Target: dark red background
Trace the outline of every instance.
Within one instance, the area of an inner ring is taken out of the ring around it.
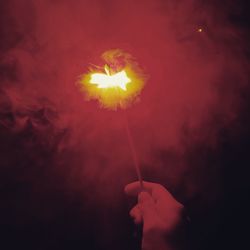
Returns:
[[[191,249],[240,249],[247,243],[248,205],[249,182],[248,178],[249,114],[249,28],[248,5],[246,1],[174,1],[153,0],[139,1],[82,1],[50,0],[42,1],[22,0],[11,0],[1,4],[0,49],[0,138],[1,142],[0,165],[0,190],[1,197],[0,220],[4,249],[14,249],[18,248],[35,249],[137,249],[138,240],[128,213],[131,202],[123,193],[124,185],[136,179],[125,132],[123,112],[101,109],[95,101],[87,102],[77,83],[80,75],[86,71],[89,63],[101,65],[100,54],[106,50],[114,48],[123,49],[134,56],[149,78],[138,102],[127,111],[144,178],[150,181],[159,182],[168,188],[186,207],[191,219],[188,232]]]

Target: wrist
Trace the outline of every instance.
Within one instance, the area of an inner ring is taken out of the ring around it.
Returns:
[[[185,248],[185,246],[187,242],[187,219],[186,212],[183,210],[178,222],[171,230],[164,230],[155,228],[145,231],[147,232],[144,231],[143,235],[142,246],[142,250],[170,250],[181,249]]]
[[[161,235],[155,235],[149,238],[144,238],[142,242],[142,250],[173,250],[173,248],[167,238],[166,238]]]

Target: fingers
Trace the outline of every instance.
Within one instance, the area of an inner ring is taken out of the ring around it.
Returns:
[[[146,220],[152,216],[152,212],[153,214],[156,210],[155,207],[155,203],[153,199],[149,193],[147,192],[141,192],[138,196],[138,202],[140,205],[141,212],[144,220]]]
[[[130,210],[130,216],[134,219],[134,223],[137,224],[141,224],[143,220],[142,215],[141,209],[139,204],[138,204]]]
[[[158,222],[158,216],[156,208],[156,205],[153,198],[152,197],[148,192],[141,192],[138,197],[138,202],[140,205],[140,209],[143,221],[143,230],[144,232],[148,231],[156,226]]]
[[[144,220],[144,224],[147,223],[153,219],[156,213],[155,203],[153,199],[149,193],[147,192],[141,192],[138,196],[138,204],[134,207],[132,208],[130,212],[130,216],[134,219],[135,224],[139,224],[143,222]]]

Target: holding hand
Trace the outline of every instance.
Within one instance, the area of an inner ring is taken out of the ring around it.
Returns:
[[[134,218],[134,222],[137,224],[143,223],[143,229],[142,250],[166,250],[171,249],[167,241],[168,237],[171,233],[177,226],[181,220],[183,205],[176,201],[173,197],[164,187],[159,184],[148,182],[143,182],[143,190],[141,187],[139,182],[133,182],[135,183],[128,184],[125,188],[125,193],[129,195],[138,197],[138,202],[136,206],[130,210],[130,215]]]

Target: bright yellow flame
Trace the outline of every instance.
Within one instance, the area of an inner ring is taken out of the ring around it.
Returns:
[[[97,87],[102,89],[107,88],[111,88],[118,87],[125,91],[127,90],[126,87],[127,84],[131,82],[131,80],[127,75],[126,71],[124,70],[123,70],[112,75],[110,73],[107,65],[106,64],[104,68],[106,73],[107,74],[101,73],[95,73],[91,74],[90,83],[98,85],[97,86]]]
[[[89,68],[89,72],[82,75],[79,82],[82,90],[84,91],[87,100],[94,99],[99,101],[102,107],[108,108],[110,109],[125,108],[132,103],[137,100],[140,93],[144,86],[146,78],[132,56],[118,49],[110,50],[102,54],[102,58],[105,62],[103,67],[95,66],[95,68]]]

